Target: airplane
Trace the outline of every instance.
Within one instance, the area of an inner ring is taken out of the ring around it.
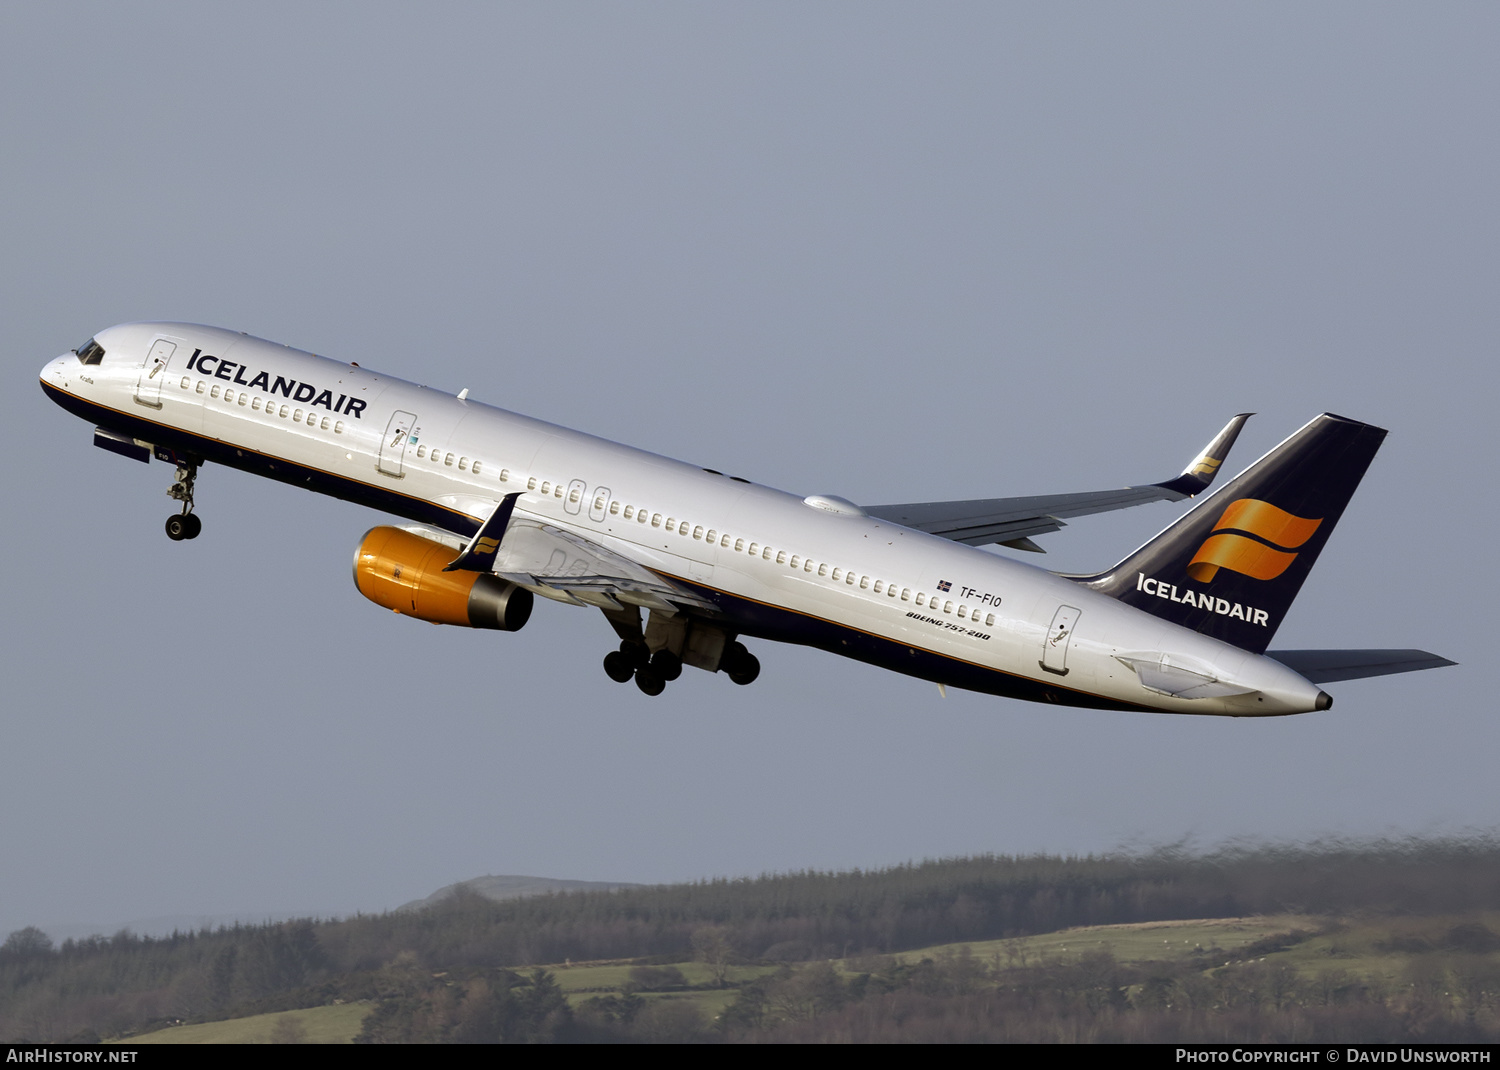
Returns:
[[[95,425],[95,445],[142,462],[158,459],[176,467],[169,495],[182,505],[165,523],[174,541],[200,536],[194,483],[204,463],[217,463],[381,510],[407,522],[372,527],[356,548],[352,571],[358,592],[386,609],[427,622],[510,632],[526,625],[537,597],[601,611],[620,641],[603,659],[608,677],[656,696],[689,665],[749,685],[762,668],[744,638],[807,645],[937,684],[997,696],[1086,708],[1232,716],[1286,715],[1330,709],[1325,683],[1456,664],[1421,650],[1269,650],[1270,642],[1387,432],[1328,412],[1320,414],[1112,568],[1090,576],[1054,573],[978,547],[1042,551],[1032,538],[1062,529],[1066,519],[1159,501],[1180,501],[1207,493],[1249,414],[1236,415],[1178,476],[1161,482],[1078,494],[862,506],[832,494],[797,495],[609,441],[362,368],[230,330],[182,323],[130,323],[109,328],[43,367],[40,385],[53,402]]]

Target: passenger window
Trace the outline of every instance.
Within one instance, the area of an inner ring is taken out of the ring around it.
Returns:
[[[874,593],[878,594],[882,593],[883,587],[882,581],[877,579],[874,583],[873,589]]]
[[[636,515],[638,523],[643,524],[647,523],[648,515],[644,509],[638,509]]]
[[[537,481],[535,477],[530,477],[526,486],[528,491],[536,489]]]
[[[301,422],[303,415],[303,411],[299,408],[294,411],[292,418],[294,422]]]
[[[334,425],[334,430],[336,434],[342,434],[344,431],[344,421],[336,421]]]
[[[479,475],[481,471],[481,462],[477,460],[472,463],[472,474]]]
[[[994,614],[990,613],[985,615],[985,626],[993,626],[995,619]]]
[[[279,413],[279,417],[284,419],[288,417],[290,411],[289,406],[284,404],[280,406]]]
[[[777,552],[775,560],[777,564],[785,564],[787,557],[785,550]]]
[[[610,502],[609,511],[610,515],[619,515],[620,511],[620,504],[617,500]]]
[[[799,556],[794,554],[791,558],[789,564],[790,568],[797,569],[800,567],[800,560]]]
[[[842,571],[839,567],[832,570],[832,579],[836,582],[842,579]]]
[[[967,617],[966,608],[964,605],[960,605],[957,610],[957,614],[961,619]]]
[[[575,487],[571,491],[568,498],[569,502],[576,504],[580,499],[580,493],[579,489]]]
[[[306,422],[309,427],[316,427],[318,423],[318,419],[317,414],[309,410]]]
[[[869,576],[861,576],[859,585],[861,589],[868,589],[870,584]]]
[[[675,518],[670,518],[666,519],[665,530],[669,532],[674,532],[676,523]]]
[[[769,546],[765,546],[762,550],[761,556],[763,560],[771,561],[772,550]]]
[[[634,507],[628,505],[624,507],[623,516],[624,520],[629,520],[633,518],[634,512]]]
[[[662,516],[659,514],[653,514],[651,520],[651,525],[654,529],[660,527],[662,522]]]
[[[852,585],[856,582],[857,576],[851,571],[845,573],[845,581],[847,585]]]
[[[693,530],[693,538],[696,540],[701,540],[703,532],[702,526],[695,526]]]
[[[210,391],[210,397],[217,399],[220,395],[220,388],[218,385],[214,385]]]
[[[320,420],[320,428],[323,430],[328,430],[330,426],[330,418],[325,416]]]
[[[945,613],[951,613],[953,609],[953,604],[950,600],[944,603],[942,611]]]
[[[828,565],[825,563],[821,563],[818,568],[818,575],[825,578],[828,574]]]
[[[720,543],[721,547],[728,548],[731,544],[731,538],[729,534],[726,533],[721,536]]]
[[[445,455],[443,464],[446,466],[453,466],[455,457],[453,453],[450,452]]]
[[[551,494],[551,486],[550,481],[544,481],[541,485],[541,494],[545,496]]]
[[[242,392],[238,395],[237,404],[241,407],[246,406],[249,396]]]
[[[925,605],[926,595],[920,592],[916,596],[915,603],[919,606]]]
[[[713,544],[717,542],[718,534],[715,530],[710,529],[706,536],[706,543]]]
[[[554,497],[561,499],[563,495],[563,485],[559,483],[554,488]]]
[[[503,467],[499,475],[499,481],[503,483],[509,481],[510,471]]]
[[[460,456],[458,463],[458,467],[461,472],[467,470],[468,458],[465,456]]]
[[[804,559],[803,570],[809,574],[813,572],[813,562],[809,559]]]
[[[748,552],[750,556],[758,556],[760,547],[758,543],[751,541]]]
[[[744,540],[742,538],[734,540],[733,548],[735,552],[743,552],[745,545]]]
[[[260,411],[262,399],[258,396],[251,401],[251,407],[253,411]]]
[[[202,395],[205,391],[205,382],[200,380],[196,383],[195,393]]]
[[[191,381],[191,377],[184,376],[181,380],[181,388],[186,390],[190,388]]]
[[[416,452],[416,456],[420,459],[425,459],[426,453],[426,445],[419,445]]]

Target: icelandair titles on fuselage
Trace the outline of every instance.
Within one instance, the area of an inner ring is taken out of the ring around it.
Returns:
[[[344,414],[359,420],[368,404],[364,401],[341,393],[335,402],[332,390],[320,390],[311,384],[277,375],[273,386],[268,371],[258,371],[249,381],[243,377],[248,371],[247,366],[206,354],[200,349],[196,349],[187,363],[187,369],[236,383],[249,389],[259,389],[273,395],[279,393],[288,398],[301,403],[323,407],[331,412]]]
[[[1230,602],[1226,599],[1187,589],[1179,593],[1177,586],[1138,573],[1137,590],[1174,602],[1205,609],[1215,613],[1262,626],[1268,626],[1269,615],[1267,611]]]

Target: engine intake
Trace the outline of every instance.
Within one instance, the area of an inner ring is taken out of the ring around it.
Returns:
[[[435,623],[518,632],[528,621],[535,601],[531,591],[489,574],[466,571],[444,572],[443,568],[456,556],[454,549],[398,528],[381,526],[367,532],[355,553],[353,569],[355,584],[361,594],[377,604],[403,614]]]

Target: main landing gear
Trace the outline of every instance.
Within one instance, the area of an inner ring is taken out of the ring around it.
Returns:
[[[680,677],[683,667],[682,659],[665,648],[652,653],[643,643],[624,639],[617,651],[612,651],[604,658],[603,665],[607,675],[616,682],[625,683],[633,678],[641,691],[650,696],[661,695],[667,683]],[[719,667],[736,684],[747,685],[756,679],[760,671],[760,661],[736,640],[725,647]]]
[[[183,503],[181,513],[170,516],[165,523],[166,534],[174,541],[197,538],[201,531],[201,520],[193,513],[194,499],[194,484],[198,468],[195,464],[184,462],[177,465],[174,484],[168,491],[168,496]]]

